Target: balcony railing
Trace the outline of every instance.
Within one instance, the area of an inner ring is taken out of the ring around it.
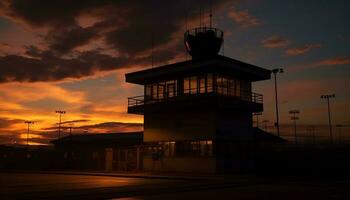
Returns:
[[[174,100],[180,97],[185,98],[183,97],[190,96],[202,96],[209,95],[226,96],[240,99],[241,100],[255,103],[262,104],[263,102],[263,95],[257,93],[246,91],[238,90],[232,91],[223,89],[223,90],[217,88],[216,91],[208,90],[205,91],[200,89],[195,92],[192,89],[184,90],[184,93],[180,96],[176,96],[172,95],[168,96],[164,94],[157,98],[158,97],[146,96],[146,99],[144,95],[139,96],[131,97],[128,98],[128,107],[141,106],[145,104],[149,104]]]

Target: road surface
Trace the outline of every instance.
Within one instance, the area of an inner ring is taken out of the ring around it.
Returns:
[[[345,178],[329,179],[314,179],[304,178],[300,179],[262,178],[235,178],[229,177],[221,179],[185,180],[178,179],[136,178],[118,177],[97,175],[61,174],[27,173],[0,173],[0,199],[4,200],[7,199],[125,199],[129,200],[150,199],[213,199],[217,200],[222,199],[255,199],[284,200],[291,199],[295,200],[308,199],[332,199],[337,200],[344,199],[350,199],[350,180]]]

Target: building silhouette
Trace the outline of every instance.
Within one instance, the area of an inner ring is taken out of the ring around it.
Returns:
[[[252,118],[252,112],[263,112],[263,95],[252,92],[252,82],[270,79],[270,70],[239,61],[225,56],[218,55],[223,41],[223,31],[209,27],[200,27],[186,31],[184,40],[187,51],[192,56],[190,60],[125,74],[126,82],[144,86],[144,95],[128,98],[128,113],[144,115],[144,142],[145,152],[143,158],[143,166],[144,170],[215,172],[248,170],[254,167],[254,143],[257,132],[253,127]]]

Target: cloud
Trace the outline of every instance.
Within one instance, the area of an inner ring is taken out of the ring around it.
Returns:
[[[88,122],[91,120],[86,120],[82,119],[80,120],[73,120],[61,122],[61,124],[68,124],[77,123]]]
[[[183,53],[183,42],[178,36],[183,29],[184,22],[198,17],[198,2],[194,0],[163,1],[159,0],[145,1],[138,1],[134,0],[126,1],[93,0],[89,1],[77,0],[73,1],[59,0],[46,1],[36,0],[5,0],[0,5],[0,15],[6,17],[11,20],[25,25],[32,30],[38,30],[42,43],[33,44],[27,51],[26,55],[13,54],[0,56],[0,83],[17,81],[19,82],[56,81],[68,78],[80,78],[93,75],[101,71],[108,71],[127,67],[131,65],[145,65],[149,59],[152,45],[151,39],[154,34],[153,47],[157,56],[156,63],[169,61],[176,58]],[[220,7],[229,0],[219,0],[214,2],[213,9]],[[210,3],[202,3],[202,9],[208,9]],[[79,47],[91,46],[82,51]],[[103,41],[97,45],[96,40]]]
[[[54,81],[61,80],[65,78],[79,78],[91,75],[98,71],[106,71],[120,68],[121,67],[126,67],[126,58],[120,57],[115,57],[95,51],[89,51],[77,53],[75,57],[71,58],[61,58],[49,51],[41,51],[34,47],[32,47],[27,51],[27,55],[32,57],[27,57],[16,55],[7,55],[0,58],[0,83],[9,82],[26,82],[49,81]]]
[[[24,122],[24,120],[18,119],[12,119],[4,118],[0,117],[0,129],[6,129],[11,128],[11,126],[15,124],[22,123]]]
[[[285,39],[279,36],[272,36],[267,38],[262,41],[263,46],[267,48],[279,48],[287,46],[291,43],[291,41],[287,39]]]
[[[341,57],[332,58],[320,61],[319,62],[314,65],[316,66],[324,66],[337,65],[341,65],[350,64],[350,57],[343,57],[345,56]]]
[[[290,56],[292,56],[301,55],[306,53],[314,49],[321,47],[321,45],[319,44],[308,44],[302,47],[296,48],[291,48],[286,50],[286,54]]]
[[[238,24],[242,26],[256,26],[261,24],[260,20],[249,14],[248,10],[238,10],[233,7],[229,10],[228,15],[228,17],[232,19]]]
[[[337,56],[339,57],[330,58],[318,61],[311,63],[307,63],[290,66],[289,67],[290,70],[288,71],[295,72],[310,69],[322,67],[342,65],[349,65],[350,63],[350,57],[342,56]]]
[[[103,133],[122,132],[126,132],[139,131],[143,130],[143,124],[141,123],[136,123],[116,122],[104,122],[102,123],[93,124],[87,125],[77,126],[71,127],[73,128],[75,132],[84,133],[82,132],[97,133]],[[53,127],[44,128],[43,130],[57,130],[57,126],[53,126]],[[61,129],[66,130],[70,127],[67,127],[63,126]]]

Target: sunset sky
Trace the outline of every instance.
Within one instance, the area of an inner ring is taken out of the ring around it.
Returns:
[[[58,116],[55,110],[63,110],[67,112],[63,117],[63,126],[68,126],[73,121],[76,133],[89,132],[110,132],[142,130],[143,116],[127,114],[127,97],[140,95],[143,91],[143,87],[125,83],[125,73],[150,67],[151,61],[152,34],[154,38],[154,57],[156,65],[178,62],[187,59],[183,44],[183,33],[187,27],[199,26],[199,10],[202,10],[204,24],[208,24],[208,15],[210,0],[182,0],[172,1],[152,0],[148,1],[96,0],[87,1],[79,0],[52,0],[48,1],[32,0],[0,0],[0,143],[25,143],[26,125],[23,121],[30,120],[35,122],[31,127],[31,144],[46,144],[57,136],[57,128]],[[225,32],[224,55],[236,59],[269,69],[283,67],[286,73],[278,75],[281,123],[285,125],[290,124],[288,110],[297,109],[301,111],[299,123],[305,126],[313,124],[322,127],[328,123],[326,102],[319,98],[321,94],[336,94],[336,98],[331,100],[332,118],[334,124],[350,125],[350,0],[295,0],[291,1],[269,0],[212,0],[214,25]],[[274,121],[274,111],[273,80],[254,83],[253,91],[264,95],[264,112],[262,118]]]

